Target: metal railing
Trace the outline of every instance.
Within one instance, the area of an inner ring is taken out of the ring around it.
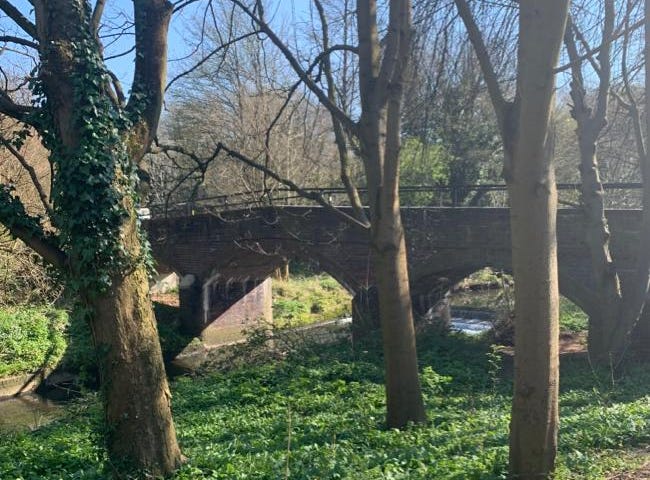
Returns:
[[[184,201],[169,201],[165,203],[151,204],[148,208],[151,216],[178,216],[209,212],[213,213],[274,205],[279,206],[318,206],[317,202],[288,188],[281,187],[273,189],[233,193],[195,198]],[[404,186],[400,187],[400,202],[403,207],[508,207],[509,203],[506,184],[470,185]],[[604,183],[606,208],[636,209],[642,207],[642,183]],[[312,187],[303,189],[308,195],[317,196],[332,206],[349,206],[350,202],[345,189],[341,187],[328,187],[316,188]],[[579,208],[581,204],[580,183],[562,183],[557,185],[560,208]],[[367,188],[358,189],[363,204],[367,206]]]

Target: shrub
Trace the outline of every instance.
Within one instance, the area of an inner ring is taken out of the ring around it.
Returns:
[[[65,331],[68,324],[68,316],[65,311],[48,308],[22,308],[11,307],[0,310],[0,377],[18,374],[31,373],[46,368],[51,368],[59,362],[66,348]]]

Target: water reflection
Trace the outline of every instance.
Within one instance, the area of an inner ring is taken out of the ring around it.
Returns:
[[[18,397],[12,397],[0,400],[0,431],[5,432],[24,430],[35,430],[57,418],[63,413],[62,406],[35,394],[26,394]]]

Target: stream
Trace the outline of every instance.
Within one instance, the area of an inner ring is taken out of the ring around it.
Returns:
[[[35,393],[31,393],[18,396],[0,399],[0,435],[4,432],[12,432],[24,430],[35,430],[62,416],[65,410],[65,402],[55,402]],[[451,329],[472,336],[481,334],[493,328],[492,322],[478,312],[452,309]],[[189,357],[175,360],[168,368],[172,369],[182,366],[184,371],[196,369],[204,358],[199,355],[200,358]],[[324,324],[346,325],[351,323],[351,318],[329,321]]]
[[[34,430],[39,428],[54,420],[63,414],[64,408],[62,404],[53,402],[35,393],[31,393],[21,395],[17,397],[11,397],[4,399],[0,399],[0,433],[7,432],[25,430]]]

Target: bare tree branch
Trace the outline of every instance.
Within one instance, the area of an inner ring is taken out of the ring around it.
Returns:
[[[92,16],[91,22],[92,24],[92,28],[96,35],[99,30],[101,20],[106,2],[106,0],[97,0],[93,11]]]
[[[478,60],[486,82],[489,94],[495,109],[500,129],[503,135],[505,129],[507,110],[509,102],[506,101],[501,90],[495,70],[491,61],[481,33],[466,0],[454,0],[461,18],[466,28],[470,41],[474,47],[476,54]]]
[[[110,76],[113,88],[115,92],[117,104],[122,107],[126,105],[126,99],[121,83],[119,79],[113,71],[107,70],[108,75]]]
[[[181,73],[177,75],[172,79],[169,82],[165,88],[165,92],[177,81],[183,77],[193,72],[208,61],[212,57],[221,51],[226,49],[232,45],[240,41],[252,36],[259,34],[261,32],[258,30],[254,30],[254,31],[246,33],[218,46],[206,55],[199,61],[190,68]]]
[[[57,268],[63,268],[67,263],[67,257],[65,253],[57,247],[53,237],[44,234],[41,236],[34,235],[30,230],[17,226],[7,227],[11,235],[21,240],[38,254],[48,263]]]
[[[20,199],[13,195],[13,187],[5,185],[0,185],[0,223],[6,227],[12,236],[21,240],[40,255],[49,263],[58,268],[63,268],[67,262],[67,256],[59,247],[56,238],[51,234],[49,234],[44,231],[39,217],[32,216],[28,215],[24,206]]]
[[[0,113],[4,114],[12,118],[27,124],[30,124],[28,117],[34,111],[33,107],[21,105],[14,102],[10,97],[5,90],[0,89]]]
[[[38,43],[20,37],[9,35],[0,35],[0,42],[14,43],[31,48],[38,49],[39,47]]]
[[[37,191],[39,198],[44,209],[50,219],[53,218],[53,212],[47,196],[35,170],[27,160],[11,143],[4,139],[0,139],[0,143],[16,158],[21,165],[28,173],[33,185]]]
[[[219,143],[219,147],[230,156],[253,168],[261,171],[278,182],[283,184],[304,198],[312,200],[323,207],[327,210],[335,214],[349,223],[365,229],[369,229],[369,224],[361,221],[341,210],[335,207],[331,204],[318,192],[308,191],[303,189],[290,180],[282,177],[272,170],[242,154]]]
[[[568,61],[570,62],[554,69],[554,73],[560,73],[570,69],[573,63],[580,63],[597,54],[605,44],[610,44],[616,40],[630,34],[637,29],[643,26],[643,20],[640,20],[628,27],[628,25],[617,33],[613,35],[606,40],[603,40],[600,45],[592,49],[588,49],[584,54],[575,59],[575,61]]]
[[[14,6],[9,1],[5,0],[0,0],[0,9],[19,26],[22,30],[33,38],[38,39],[36,27],[30,20],[26,17]]]
[[[281,52],[289,63],[294,71],[305,84],[317,97],[324,107],[328,109],[332,114],[336,116],[339,120],[348,130],[353,132],[357,130],[357,125],[351,118],[336,105],[331,103],[326,94],[316,83],[302,66],[298,60],[284,42],[278,37],[273,29],[266,22],[262,15],[256,14],[256,11],[252,10],[239,0],[231,0],[233,4],[237,5],[258,27]]]
[[[215,160],[221,151],[229,156],[257,170],[262,172],[266,175],[284,185],[302,197],[311,200],[345,220],[347,222],[365,229],[369,228],[369,225],[360,221],[329,203],[320,193],[303,189],[292,181],[281,176],[275,171],[239,152],[230,148],[220,142],[216,146],[211,156],[205,159],[201,159],[194,153],[187,150],[182,147],[174,145],[156,144],[160,151],[167,152],[176,152],[189,157],[203,168],[206,168],[208,163]]]
[[[363,223],[368,223],[368,219],[364,209],[357,189],[351,179],[349,171],[349,158],[348,139],[341,124],[336,117],[332,115],[332,123],[338,152],[340,167],[340,177],[346,191],[356,217]],[[336,88],[332,71],[331,61],[329,55],[323,57],[323,70],[325,74],[328,98],[333,104],[337,104]],[[314,0],[315,5],[320,19],[322,40],[324,52],[329,50],[329,31],[327,19],[324,8],[320,0]]]

